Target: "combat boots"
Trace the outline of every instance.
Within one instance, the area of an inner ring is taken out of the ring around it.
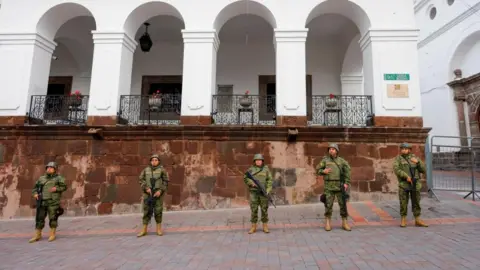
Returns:
[[[415,217],[415,226],[420,227],[428,227],[428,225],[423,222],[420,218],[421,217]]]
[[[50,242],[54,241],[56,238],[56,228],[51,228],[50,230],[50,234],[48,240]]]
[[[269,233],[269,229],[268,228],[267,223],[263,223],[263,232],[265,233]]]
[[[348,223],[347,218],[342,218],[342,228],[346,231],[351,231],[351,229]]]
[[[147,225],[143,225],[141,232],[138,234],[137,233],[137,237],[141,237],[146,235],[147,233]]]
[[[257,224],[256,223],[252,223],[251,226],[251,228],[248,233],[251,234],[256,232]]]
[[[401,222],[400,227],[406,227],[407,223],[406,220],[406,216],[402,216],[401,218]]]
[[[161,223],[158,223],[157,226],[157,234],[158,236],[162,236],[163,234]]]
[[[326,218],[325,230],[327,231],[331,231],[331,218],[329,217]]]
[[[42,236],[41,233],[42,235],[42,230],[38,229],[35,230],[35,234],[29,241],[29,243],[33,243],[40,240]]]

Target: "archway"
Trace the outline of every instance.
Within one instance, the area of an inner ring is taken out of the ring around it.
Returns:
[[[163,2],[149,2],[138,7],[130,14],[126,20],[124,27],[126,34],[132,37],[138,42],[147,29],[144,23],[149,23],[148,32],[153,43],[149,52],[144,52],[139,48],[134,52],[130,96],[123,96],[120,101],[121,111],[127,113],[124,117],[132,124],[174,124],[179,123],[181,106],[184,44],[181,31],[186,27],[182,16],[174,6]],[[159,106],[149,106],[149,100],[155,100],[159,102]],[[133,109],[133,111],[126,111],[125,108]]]
[[[216,71],[217,93],[214,97],[213,104],[214,119],[216,124],[249,123],[274,124],[276,87],[275,82],[275,62],[274,33],[273,28],[277,26],[274,16],[266,7],[254,1],[238,1],[227,6],[219,13],[215,21],[214,26],[218,33],[220,44],[217,56],[217,66]],[[247,91],[250,97],[251,105],[245,108],[240,105],[240,100]]]
[[[370,21],[366,13],[357,5],[347,0],[328,0],[317,5],[309,14],[306,26],[309,30],[306,47],[307,74],[312,76],[312,86],[310,91],[307,87],[307,105],[309,121],[313,124],[326,125],[364,125],[368,107],[371,101],[363,96],[363,77],[362,73],[363,63],[361,50],[358,42],[361,36],[367,32],[370,27]],[[330,100],[332,95],[336,96],[336,103]]]
[[[476,31],[471,33],[464,38],[460,42],[455,49],[450,62],[448,75],[453,76],[453,70],[460,69],[464,78],[474,75],[480,72],[480,69],[478,65],[480,61],[480,31]]]
[[[72,124],[85,123],[87,116],[88,101],[93,54],[93,45],[91,32],[96,29],[96,22],[91,12],[84,6],[73,3],[63,3],[53,7],[44,13],[38,22],[36,27],[37,33],[48,40],[53,40],[57,45],[51,56],[47,59],[38,59],[45,62],[38,64],[49,68],[47,88],[41,89],[36,89],[31,100],[30,109],[30,117],[41,120],[45,123],[67,123]]]

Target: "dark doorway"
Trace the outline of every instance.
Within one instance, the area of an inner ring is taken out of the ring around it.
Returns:
[[[44,102],[40,102],[44,98],[36,97],[32,106],[37,107],[42,103],[44,107],[44,120],[59,120],[68,118],[68,105],[66,101],[66,97],[70,95],[73,78],[72,76],[63,76],[61,77],[49,77],[49,81],[47,91],[47,95],[44,100]]]
[[[182,75],[175,75],[173,76],[143,76],[142,83],[142,96],[140,108],[141,108],[141,119],[144,120],[155,121],[159,120],[166,121],[177,121],[180,119],[182,84]],[[161,101],[161,105],[153,109],[149,104],[149,98],[156,93],[159,92]]]

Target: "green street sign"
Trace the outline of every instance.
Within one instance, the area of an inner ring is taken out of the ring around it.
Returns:
[[[384,80],[389,81],[406,81],[410,80],[410,74],[384,74]]]

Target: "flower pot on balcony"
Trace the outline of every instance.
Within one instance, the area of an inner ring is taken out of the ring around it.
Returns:
[[[69,102],[69,106],[74,107],[72,108],[77,108],[81,106],[82,104],[82,99],[73,98],[75,99],[70,99]]]
[[[160,97],[150,97],[149,100],[149,104],[150,108],[154,110],[158,110],[162,103],[162,101]]]
[[[337,106],[338,102],[339,101],[335,98],[329,98],[331,99],[327,99],[325,102],[325,103],[328,108],[332,108]]]
[[[240,101],[239,100],[241,106],[245,108],[250,107],[252,105],[252,101],[251,100],[248,96],[245,96],[241,98]]]

